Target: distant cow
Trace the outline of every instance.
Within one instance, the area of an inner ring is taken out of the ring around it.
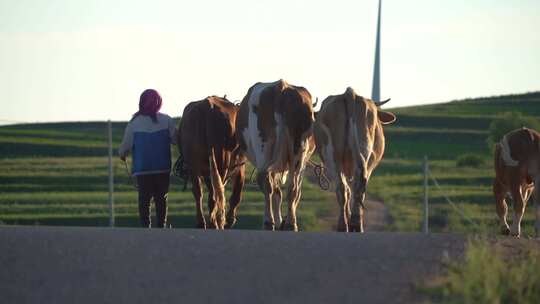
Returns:
[[[364,203],[367,184],[371,174],[383,157],[385,146],[385,139],[382,125],[389,124],[395,121],[395,115],[389,112],[381,111],[378,107],[388,101],[377,103],[356,94],[352,88],[348,88],[344,94],[327,97],[323,102],[317,116],[314,131],[318,152],[325,166],[330,179],[336,183],[336,191],[337,201],[340,207],[337,230],[341,231],[364,232]]]
[[[189,103],[185,108],[180,123],[178,137],[178,147],[183,159],[182,169],[191,179],[193,185],[192,190],[195,198],[197,217],[197,227],[206,229],[206,222],[203,215],[202,198],[202,186],[200,182],[204,181],[209,192],[208,197],[208,209],[211,228],[223,229],[226,224],[230,227],[236,222],[236,213],[241,197],[241,193],[244,183],[244,160],[240,155],[235,135],[235,125],[236,117],[239,107],[223,98],[212,96],[202,100]],[[229,178],[233,178],[232,193],[229,200],[229,210],[225,219],[225,185]]]
[[[540,133],[532,129],[522,128],[513,131],[505,135],[495,148],[494,158],[495,178],[493,185],[493,190],[496,202],[497,213],[501,221],[502,234],[510,234],[519,237],[521,232],[520,226],[527,202],[535,189],[535,199],[537,207],[536,214],[536,233],[538,234],[540,230]],[[511,229],[506,220],[508,209],[505,199],[507,192],[512,196],[514,208],[514,215]]]
[[[292,230],[297,231],[296,209],[300,200],[302,177],[306,162],[315,149],[312,134],[312,129],[314,118],[310,93],[304,88],[291,85],[282,80],[271,83],[257,83],[250,88],[241,103],[239,113],[237,117],[237,137],[241,147],[257,170],[257,182],[265,197],[264,229],[274,230],[278,224],[282,230]],[[288,215],[282,222],[281,209],[282,193],[279,186],[289,179],[287,198],[288,204]]]

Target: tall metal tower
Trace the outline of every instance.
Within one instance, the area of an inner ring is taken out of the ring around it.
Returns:
[[[382,0],[379,0],[377,28],[376,41],[375,55],[373,75],[372,90],[372,100],[376,102],[380,102],[380,36],[381,14],[381,4]]]

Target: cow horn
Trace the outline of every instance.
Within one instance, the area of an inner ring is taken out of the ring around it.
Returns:
[[[313,103],[313,108],[317,107],[319,101],[317,96],[316,99],[316,100],[314,104]]]
[[[385,104],[391,100],[391,98],[389,98],[385,100],[380,102],[374,102],[377,107],[379,107]]]

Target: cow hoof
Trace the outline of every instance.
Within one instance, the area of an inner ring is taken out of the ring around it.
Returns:
[[[346,225],[341,225],[337,227],[337,232],[348,232],[348,229]]]
[[[517,238],[520,238],[521,231],[519,230],[521,230],[519,226],[512,225],[512,226],[510,230],[510,236]]]
[[[501,234],[504,235],[508,235],[510,234],[510,230],[509,227],[503,226],[501,228]]]
[[[296,224],[291,224],[283,223],[280,228],[280,230],[285,231],[293,231],[297,232],[298,230],[298,228]]]
[[[226,220],[228,221],[227,222],[225,226],[226,229],[230,229],[233,228],[237,221],[236,218],[230,218]]]
[[[286,221],[287,220],[283,219],[280,224],[279,229],[280,231],[284,231],[287,230],[286,227],[287,223],[286,225]]]
[[[217,223],[214,219],[214,221],[210,221],[210,222],[211,223],[207,224],[207,228],[210,229],[217,229],[218,225],[217,227]]]
[[[510,232],[510,236],[517,238],[520,238],[520,231],[515,231],[511,230]]]
[[[358,232],[363,233],[363,228],[362,230],[360,224],[350,224],[349,227],[349,231],[352,232]]]
[[[264,221],[263,228],[264,230],[273,231],[275,230],[275,227],[273,223],[265,222]]]

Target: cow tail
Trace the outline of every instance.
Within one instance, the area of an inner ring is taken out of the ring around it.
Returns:
[[[497,169],[502,168],[503,167],[501,163],[503,160],[501,154],[502,147],[500,143],[496,143],[495,145],[494,154],[494,168]]]
[[[213,190],[213,197],[216,205],[214,210],[211,215],[211,221],[216,224],[216,229],[223,229],[225,225],[225,189],[216,161],[215,152],[213,146],[210,150],[209,162],[210,164],[210,175],[211,183]]]
[[[356,95],[353,90],[350,86],[345,93],[345,110],[347,114],[346,129],[346,138],[348,138],[348,143],[350,147],[352,147],[353,151],[362,151],[362,145],[359,140],[358,130],[356,126],[356,121],[360,114],[360,108],[358,103],[356,100]],[[367,160],[362,153],[358,153],[360,158],[359,160],[362,172],[361,174],[365,178],[367,178]]]
[[[354,113],[352,113],[354,105],[350,103],[349,96],[349,88],[347,88],[347,90],[345,94],[344,104],[345,116],[346,117],[345,122],[345,138],[349,145],[354,145],[354,143],[349,141],[351,137],[350,130],[350,117],[354,117]]]
[[[173,166],[173,175],[177,177],[183,181],[183,190],[181,191],[186,191],[188,182],[190,177],[190,173],[186,163],[182,147],[181,124],[179,124],[176,134],[178,154],[178,157]]]
[[[505,135],[502,139],[500,144],[501,150],[501,154],[502,158],[504,161],[505,165],[511,167],[515,167],[519,164],[517,160],[512,159],[511,153],[511,149],[509,145],[507,136]]]

